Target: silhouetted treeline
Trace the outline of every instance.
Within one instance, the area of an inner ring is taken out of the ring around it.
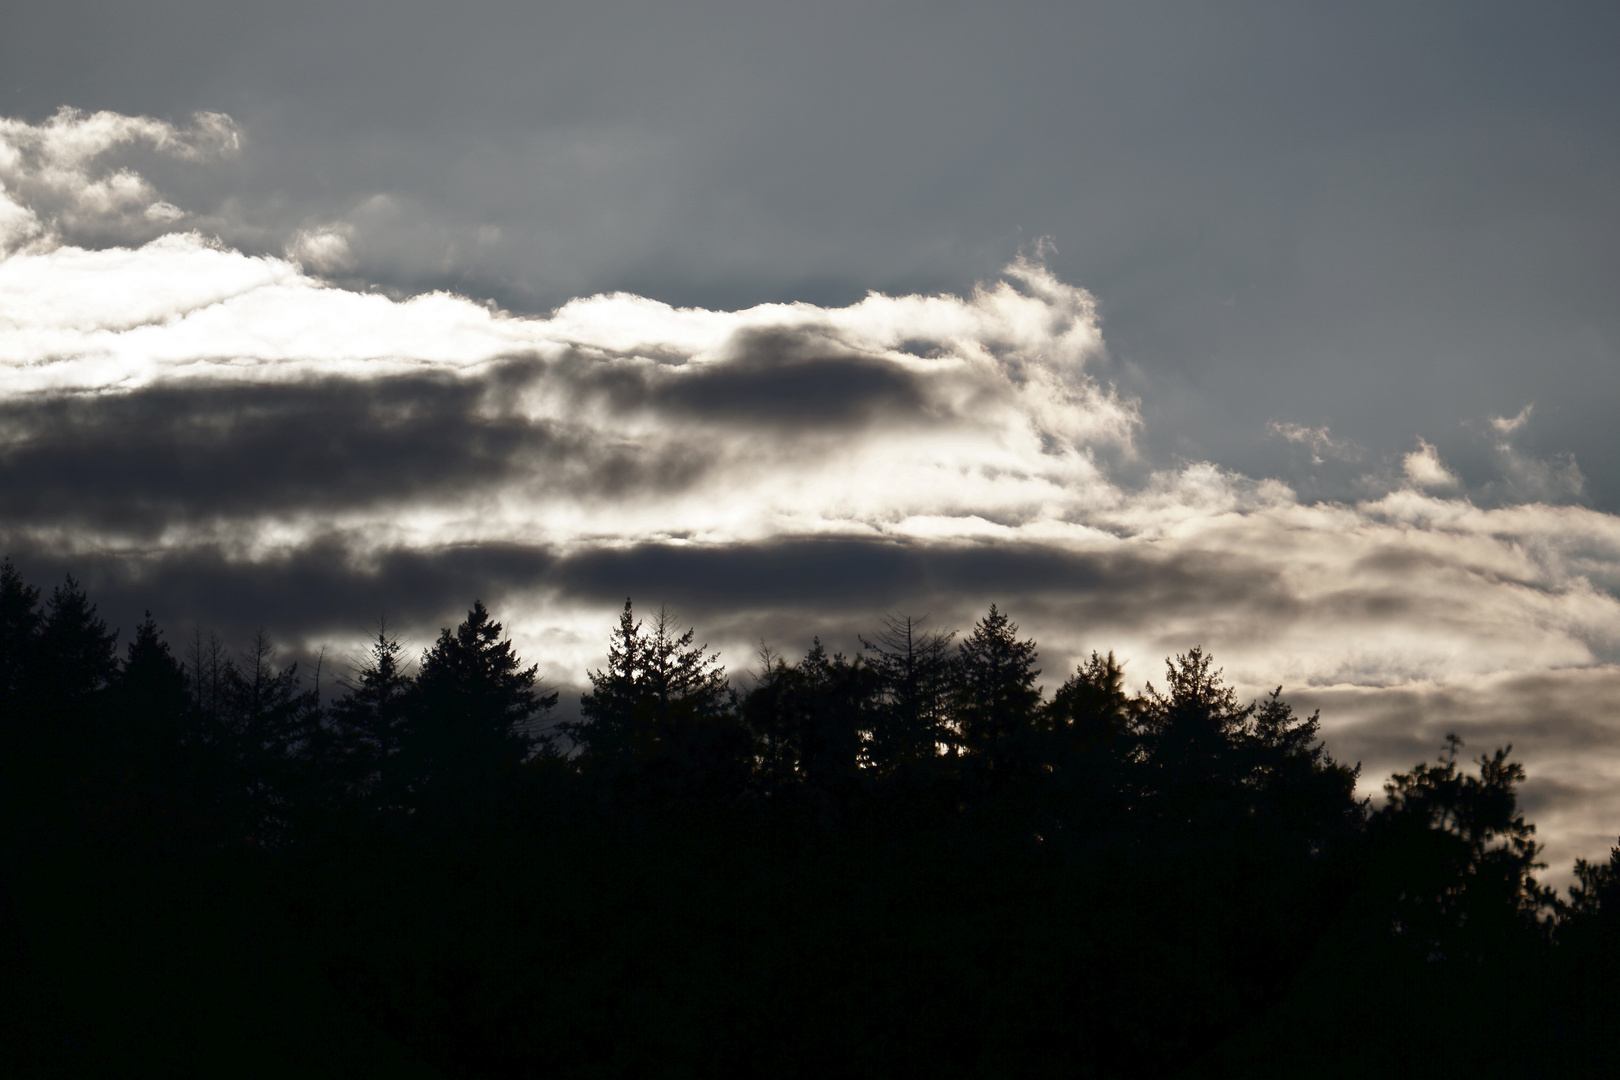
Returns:
[[[1244,703],[1201,649],[1167,660],[1164,678],[1131,695],[1113,656],[1093,655],[1044,692],[1036,646],[995,606],[961,637],[905,615],[879,619],[855,655],[761,651],[755,671],[735,680],[667,611],[641,619],[628,601],[575,722],[553,722],[556,703],[480,602],[415,658],[383,626],[356,671],[282,666],[266,634],[235,651],[202,629],[169,640],[148,615],[123,646],[71,577],[47,593],[0,565],[0,925],[6,1063],[13,1074],[560,1076],[647,1075],[1404,1075],[1606,1075],[1613,1065],[1620,950],[1620,848],[1606,864],[1579,864],[1567,899],[1536,882],[1540,851],[1516,801],[1524,773],[1505,747],[1470,761],[1454,736],[1433,760],[1390,778],[1382,807],[1356,798],[1357,771],[1327,753],[1316,716],[1297,716],[1278,692]]]

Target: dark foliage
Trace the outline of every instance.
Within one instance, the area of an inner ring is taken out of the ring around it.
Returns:
[[[1567,903],[1537,882],[1539,848],[1516,802],[1524,771],[1502,748],[1465,767],[1453,736],[1437,760],[1392,777],[1377,810],[1355,797],[1356,772],[1327,755],[1316,716],[1296,717],[1279,691],[1244,703],[1199,648],[1168,661],[1164,683],[1133,696],[1114,657],[1094,654],[1045,699],[1034,645],[994,606],[962,641],[894,616],[851,659],[815,645],[795,663],[765,648],[746,693],[666,610],[644,624],[628,602],[577,720],[548,735],[544,716],[555,703],[481,603],[411,665],[385,625],[331,702],[260,634],[239,654],[197,629],[178,658],[149,614],[124,652],[72,578],[45,601],[7,562],[0,566],[0,710],[5,754],[0,890],[0,1063],[10,1075],[193,1074],[476,1076],[737,1075],[1123,1076],[1389,1073],[1609,1075],[1620,958],[1620,847],[1606,864],[1579,863]]]
[[[523,668],[499,622],[494,622],[481,602],[477,602],[456,630],[446,628],[422,658],[407,704],[402,746],[409,783],[418,791],[434,790],[439,795],[461,796],[486,780],[490,774],[526,760],[535,747],[531,727],[535,714],[555,706],[557,695],[543,695],[535,689],[537,667]],[[373,693],[381,694],[381,670],[373,680]],[[385,660],[376,658],[379,669]]]

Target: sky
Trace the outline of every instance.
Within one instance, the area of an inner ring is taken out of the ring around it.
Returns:
[[[126,634],[147,607],[177,640],[202,626],[236,642],[263,626],[293,654],[353,659],[381,613],[417,648],[482,597],[550,683],[576,698],[627,594],[645,611],[668,603],[744,680],[761,640],[792,656],[815,634],[846,652],[896,611],[963,631],[994,602],[1039,642],[1048,693],[1090,649],[1119,653],[1135,686],[1162,676],[1164,657],[1203,645],[1247,696],[1282,686],[1375,796],[1388,773],[1434,755],[1452,729],[1477,753],[1511,742],[1530,772],[1524,796],[1559,881],[1575,856],[1602,857],[1620,826],[1620,382],[1620,9],[1600,4],[938,3],[138,4],[8,4],[0,37],[0,544],[35,581],[76,574]]]

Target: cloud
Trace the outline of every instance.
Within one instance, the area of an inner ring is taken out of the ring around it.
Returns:
[[[1459,487],[1461,482],[1458,476],[1445,466],[1439,456],[1437,448],[1423,439],[1418,438],[1418,449],[1402,457],[1402,468],[1405,476],[1420,489],[1450,489]]]
[[[1144,462],[1142,404],[1099,377],[1107,354],[1094,298],[1028,257],[966,294],[870,295],[849,304],[768,303],[733,311],[678,306],[622,292],[577,298],[542,316],[521,315],[444,291],[397,297],[323,278],[353,269],[344,225],[310,226],[279,256],[243,252],[207,235],[111,158],[120,146],[200,158],[229,151],[239,137],[225,118],[182,129],[143,119],[62,113],[37,129],[5,122],[7,197],[26,227],[0,261],[0,541],[36,575],[74,571],[129,625],[145,605],[175,626],[201,621],[232,632],[269,623],[297,649],[363,636],[380,608],[426,639],[477,596],[501,606],[524,651],[565,682],[595,665],[622,597],[673,602],[739,667],[762,635],[791,651],[814,632],[846,648],[887,609],[931,614],[939,627],[965,627],[993,600],[1040,641],[1049,687],[1089,649],[1116,649],[1140,685],[1169,653],[1206,645],[1246,694],[1277,686],[1323,707],[1337,751],[1385,764],[1427,754],[1442,721],[1484,741],[1509,733],[1512,709],[1470,713],[1484,687],[1506,687],[1536,733],[1530,771],[1564,850],[1596,830],[1591,784],[1565,766],[1605,737],[1602,725],[1534,720],[1586,715],[1620,662],[1620,517],[1526,493],[1576,490],[1579,471],[1502,456],[1497,500],[1476,502],[1427,440],[1401,459],[1403,484],[1374,473],[1360,502],[1308,503],[1286,484],[1203,461]],[[1322,428],[1272,421],[1269,433],[1324,458],[1354,463],[1362,449]],[[1530,410],[1491,423],[1503,449]]]
[[[24,248],[49,248],[64,235],[87,234],[100,238],[126,239],[151,236],[184,216],[183,210],[161,199],[148,181],[128,167],[112,165],[103,160],[114,152],[139,145],[161,154],[189,161],[232,154],[241,148],[241,135],[234,122],[223,113],[197,112],[187,128],[147,117],[133,117],[106,111],[87,113],[65,107],[39,126],[0,116],[0,255]]]
[[[1350,463],[1359,462],[1365,455],[1365,449],[1350,440],[1333,438],[1328,425],[1312,428],[1296,423],[1271,420],[1267,425],[1268,434],[1308,448],[1311,452],[1313,464],[1320,464],[1329,459]]]
[[[1493,416],[1489,418],[1489,422],[1494,431],[1501,436],[1508,436],[1518,431],[1527,423],[1535,405],[1531,403],[1526,405],[1514,416],[1510,418],[1499,416]]]
[[[1498,476],[1484,486],[1480,496],[1499,502],[1522,502],[1529,501],[1562,502],[1581,500],[1586,494],[1588,481],[1571,453],[1544,458],[1527,454],[1514,445],[1514,439],[1528,424],[1534,407],[1532,402],[1511,418],[1492,416],[1487,419]]]
[[[356,268],[356,260],[350,245],[354,230],[350,224],[334,224],[299,231],[285,248],[287,258],[319,274],[330,274]]]

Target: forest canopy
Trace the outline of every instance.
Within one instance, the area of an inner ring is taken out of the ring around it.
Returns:
[[[1410,1008],[1420,1000],[1456,1032],[1490,1032],[1494,994],[1520,987],[1515,1047],[1456,1051],[1481,1074],[1526,1059],[1585,1069],[1608,1053],[1620,933],[1620,858],[1577,865],[1567,899],[1537,881],[1545,863],[1516,796],[1525,772],[1506,746],[1470,758],[1458,737],[1387,782],[1382,806],[1356,797],[1358,769],[1331,756],[1316,715],[1296,715],[1281,690],[1244,702],[1201,648],[1167,659],[1162,679],[1130,694],[1115,656],[1098,654],[1043,683],[1037,645],[997,606],[960,634],[903,614],[877,618],[855,653],[760,654],[755,670],[737,678],[665,608],[644,616],[628,599],[574,721],[554,721],[557,703],[481,601],[413,658],[382,623],[363,662],[336,682],[282,662],[266,633],[235,650],[202,628],[171,640],[148,614],[123,643],[71,576],[47,591],[0,564],[0,762],[6,842],[0,880],[10,952],[7,1044],[15,1064],[46,1073],[147,1058],[185,1071],[265,1052],[288,1068],[337,1071],[382,1053],[402,1072],[461,1076],[734,1073],[777,1073],[1170,1075],[1180,1070],[1252,1071],[1280,1046],[1328,1066],[1361,1044],[1392,1055],[1433,1050]],[[279,1016],[270,1034],[240,1017]],[[237,957],[222,991],[216,959]]]

